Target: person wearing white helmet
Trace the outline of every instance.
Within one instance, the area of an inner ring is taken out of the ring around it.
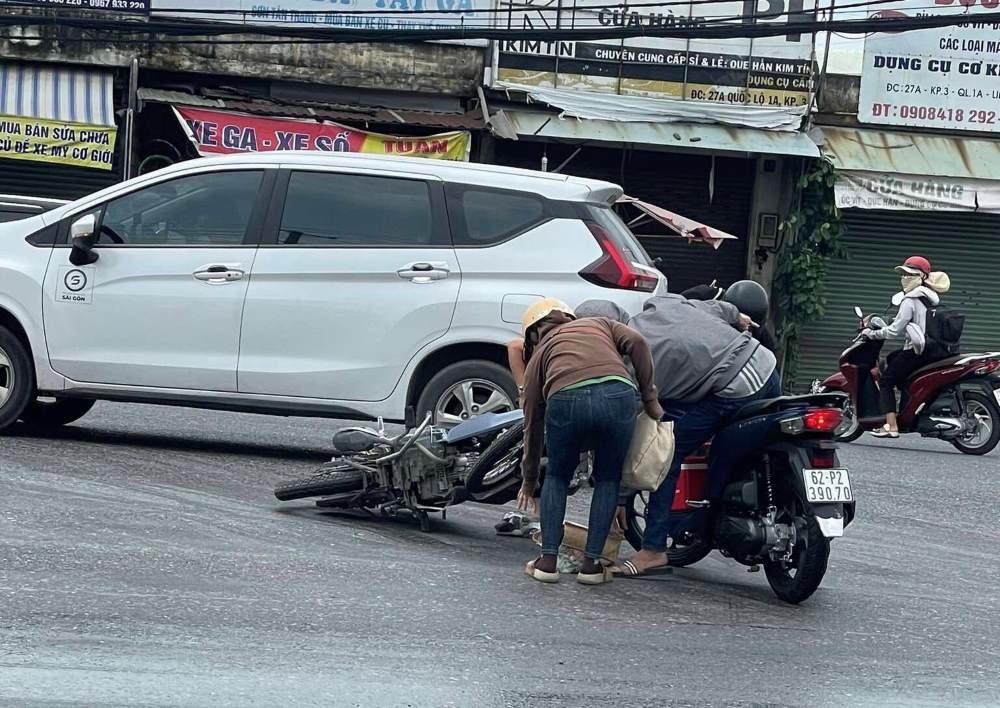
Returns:
[[[568,486],[583,451],[594,450],[594,485],[584,562],[576,579],[581,583],[593,585],[610,582],[611,572],[599,562],[616,510],[623,465],[629,448],[640,403],[648,416],[658,420],[662,415],[654,382],[651,351],[641,335],[619,322],[598,316],[578,320],[569,306],[555,299],[544,299],[530,306],[523,319],[525,374],[522,404],[525,413],[524,454],[522,465],[522,486],[518,496],[518,508],[533,507],[543,440],[548,446],[548,465],[541,495],[542,556],[528,563],[524,571],[531,577],[542,582],[558,582],[557,557],[562,540]],[[623,360],[627,355],[636,373],[634,380]]]

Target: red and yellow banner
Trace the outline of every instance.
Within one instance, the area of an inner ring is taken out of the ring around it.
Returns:
[[[392,136],[359,130],[335,123],[268,117],[240,113],[176,106],[175,110],[185,127],[190,138],[201,155],[300,150],[328,152],[345,152],[423,157],[433,159],[467,161],[471,144],[471,134],[466,131],[456,131],[421,137]]]

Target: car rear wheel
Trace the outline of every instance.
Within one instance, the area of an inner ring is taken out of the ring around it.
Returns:
[[[444,368],[429,381],[421,393],[416,408],[419,421],[429,411],[433,413],[434,424],[443,427],[452,427],[464,421],[486,413],[500,413],[512,410],[516,407],[517,391],[511,373],[496,363],[484,360],[471,360],[450,365]]]
[[[31,401],[33,396],[35,385],[34,369],[27,348],[11,331],[0,325],[0,432],[4,431],[17,421]]]

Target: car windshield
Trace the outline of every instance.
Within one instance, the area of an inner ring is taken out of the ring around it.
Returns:
[[[588,204],[587,209],[591,218],[607,232],[621,252],[634,262],[645,266],[652,267],[652,260],[638,240],[621,218],[608,206]]]

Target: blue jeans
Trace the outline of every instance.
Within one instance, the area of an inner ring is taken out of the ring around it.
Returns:
[[[662,552],[666,550],[668,536],[675,535],[676,524],[670,513],[683,460],[712,438],[741,407],[754,401],[778,397],[781,393],[780,378],[776,370],[759,393],[747,397],[734,399],[710,395],[700,401],[688,402],[662,401],[666,420],[674,420],[675,452],[669,471],[661,487],[650,495],[646,527],[642,543],[643,550]],[[706,492],[721,482],[710,479],[707,484]]]
[[[541,511],[542,553],[556,555],[562,542],[568,485],[580,461],[581,452],[594,449],[594,489],[590,509],[586,556],[593,559],[600,558],[614,519],[623,467],[633,435],[639,399],[634,388],[622,382],[613,381],[582,388],[557,392],[546,402],[545,433],[548,463],[541,494]]]

